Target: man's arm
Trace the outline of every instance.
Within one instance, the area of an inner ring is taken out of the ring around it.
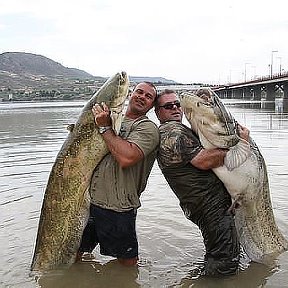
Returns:
[[[190,162],[191,164],[197,168],[204,170],[208,170],[214,168],[221,167],[224,163],[224,159],[228,150],[226,149],[214,148],[216,149],[205,149],[203,148]]]
[[[103,133],[102,136],[109,150],[121,167],[124,168],[132,166],[138,162],[143,159],[144,155],[141,149],[135,144],[125,140],[120,137],[121,136],[116,135],[112,129],[110,129]],[[95,121],[98,127],[105,127],[113,125],[111,120],[109,108],[103,103],[103,108],[99,105],[93,106],[92,111],[95,118]]]
[[[239,137],[243,139],[248,142],[249,142],[249,140],[250,130],[244,126],[243,126],[238,123],[237,128]]]
[[[206,170],[223,166],[226,153],[230,150],[226,149],[214,148],[216,149],[203,149],[191,160],[191,164],[196,167],[203,170]],[[249,141],[249,137],[250,131],[245,127],[239,124],[238,125],[238,133],[240,137],[241,138],[248,142]]]
[[[135,144],[130,142],[123,139],[119,136],[115,135],[114,131],[111,129],[102,134],[103,138],[107,145],[109,150],[116,160],[119,163],[120,167],[125,168],[132,166],[138,162],[143,159],[144,155],[141,149]]]

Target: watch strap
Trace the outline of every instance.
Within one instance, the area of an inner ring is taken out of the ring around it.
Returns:
[[[111,129],[112,129],[112,126],[101,126],[99,127],[98,127],[100,135],[101,134],[102,134]]]

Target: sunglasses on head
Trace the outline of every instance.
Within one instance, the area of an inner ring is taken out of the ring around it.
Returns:
[[[178,108],[182,107],[180,106],[180,102],[178,101],[175,102],[171,103],[167,103],[161,106],[159,106],[159,108],[162,107],[167,110],[172,110],[174,107],[175,106]]]

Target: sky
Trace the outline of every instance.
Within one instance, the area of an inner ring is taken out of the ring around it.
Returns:
[[[257,0],[149,0],[142,1],[134,0],[0,0],[0,53],[9,52],[26,52],[45,56],[67,67],[81,69],[95,76],[103,76],[108,77],[119,71],[125,71],[131,76],[140,76],[163,77],[182,83],[202,83],[219,84],[239,82],[270,74],[272,64],[272,73],[288,70],[288,16],[288,0],[263,1]]]

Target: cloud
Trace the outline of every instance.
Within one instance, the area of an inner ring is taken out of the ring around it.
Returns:
[[[276,71],[277,57],[281,57],[282,67],[287,69],[288,63],[285,53],[288,47],[284,37],[287,33],[286,13],[288,4],[283,0],[274,0],[273,3],[257,0],[252,1],[210,0],[197,1],[185,0],[176,1],[152,0],[141,1],[129,0],[81,0],[60,1],[52,0],[11,0],[0,2],[0,46],[3,51],[25,51],[44,55],[66,66],[79,68],[95,75],[108,76],[116,71],[125,69],[130,75],[141,76],[162,76],[182,82],[224,82],[228,79],[235,81],[242,80],[245,66],[249,77],[256,73],[267,74],[272,50],[278,50],[274,63]]]

